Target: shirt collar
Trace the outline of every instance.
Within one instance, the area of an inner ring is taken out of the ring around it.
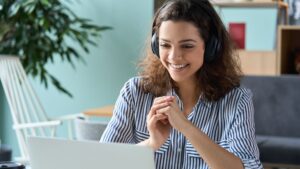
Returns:
[[[177,102],[181,109],[183,108],[183,104],[180,98],[176,92],[177,91],[173,88],[171,89],[167,92],[168,97],[169,96],[175,96],[177,100]],[[209,108],[212,106],[212,102],[205,99],[204,95],[202,94],[204,93],[201,93],[196,104],[198,107],[198,104],[202,103],[203,104]]]

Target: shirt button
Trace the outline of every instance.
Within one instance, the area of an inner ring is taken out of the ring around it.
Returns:
[[[180,148],[181,147],[177,148],[177,152],[181,152],[183,150]]]

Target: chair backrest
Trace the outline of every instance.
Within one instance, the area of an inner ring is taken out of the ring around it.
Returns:
[[[75,134],[77,140],[84,141],[84,140],[95,141],[99,142],[100,139],[108,123],[109,122],[101,121],[94,121],[88,120],[84,118],[80,117],[79,117],[74,120]]]
[[[2,83],[8,104],[9,105],[13,121],[13,128],[15,129],[20,149],[21,157],[29,157],[26,148],[26,137],[30,135],[31,136],[47,136],[51,132],[50,129],[35,126],[31,127],[33,123],[38,122],[43,122],[49,120],[40,102],[29,81],[18,57],[10,56],[6,56],[0,55],[0,79]]]

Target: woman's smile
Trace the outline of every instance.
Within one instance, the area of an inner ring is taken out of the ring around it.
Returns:
[[[169,63],[169,67],[172,68],[169,70],[180,71],[181,71],[187,68],[188,68],[189,64],[175,64]]]

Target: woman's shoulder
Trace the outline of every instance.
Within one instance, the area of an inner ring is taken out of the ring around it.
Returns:
[[[249,100],[247,99],[252,99],[252,94],[251,90],[242,86],[237,86],[239,87],[236,87],[229,91],[224,97],[219,100],[222,102],[238,102],[242,99],[245,100],[243,99]]]
[[[153,95],[149,93],[144,91],[141,81],[142,81],[142,77],[140,76],[134,76],[136,77],[131,77],[131,78],[127,80],[123,86],[123,87],[120,92],[120,95],[129,99],[133,102],[137,102],[141,99],[148,99],[153,97]]]
[[[141,87],[141,83],[142,77],[140,76],[135,76],[130,78],[125,82],[125,86],[133,88],[140,88]]]
[[[248,95],[252,95],[252,93],[250,89],[243,86],[239,86],[234,88],[229,92],[231,92],[235,94]]]
[[[137,91],[139,93],[142,94],[144,90],[143,89],[141,82],[142,81],[142,77],[140,76],[136,76],[132,77],[126,81],[123,87],[123,90],[130,91],[132,93],[136,94]]]
[[[240,97],[246,97],[249,98],[247,97],[251,98],[252,96],[252,91],[250,89],[243,86],[240,86],[235,88],[234,87],[233,92],[234,92],[240,95],[242,96]]]

